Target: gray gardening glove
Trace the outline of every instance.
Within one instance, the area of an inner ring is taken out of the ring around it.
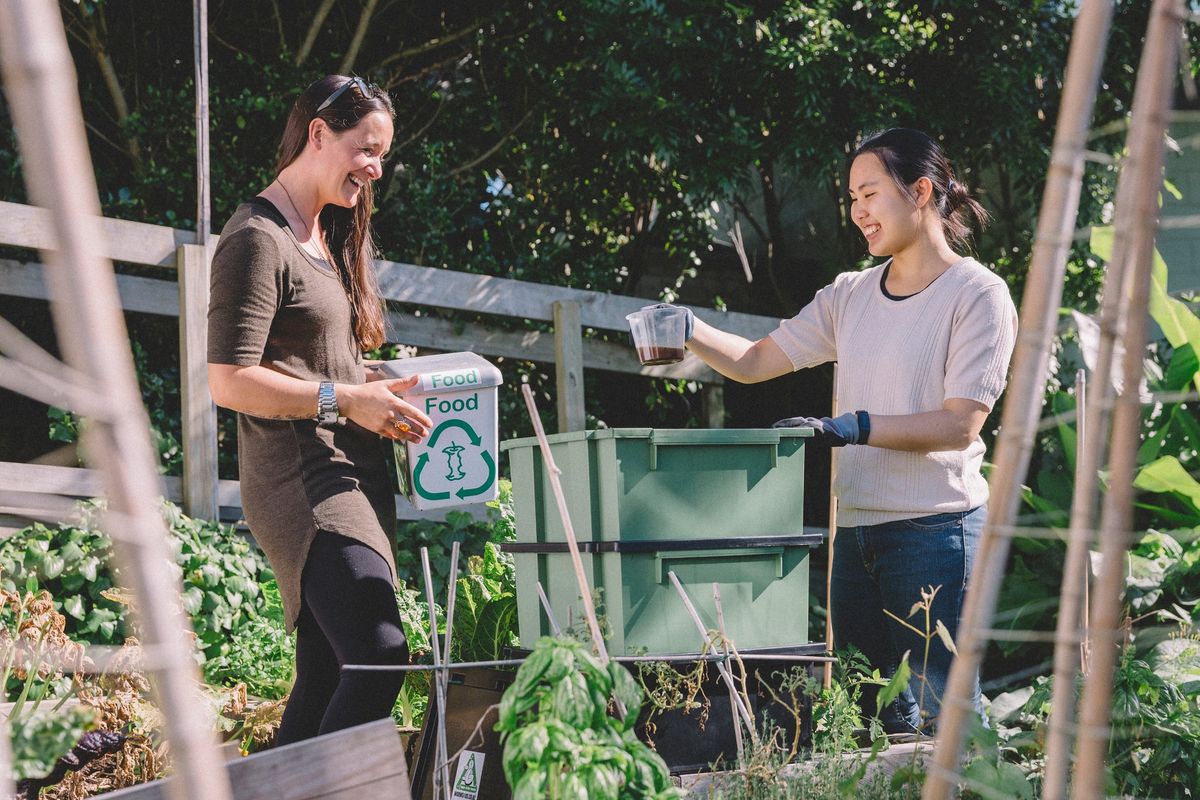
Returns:
[[[680,308],[686,312],[685,333],[685,342],[689,341],[693,336],[695,316],[692,310],[685,306],[676,306],[672,304],[664,303],[660,303],[655,305],[645,306],[640,310],[646,310],[666,308]]]
[[[859,416],[857,412],[847,412],[836,417],[795,417],[783,419],[774,423],[774,428],[810,427],[814,429],[816,441],[832,447],[838,447],[850,444],[866,444],[866,439],[859,425]]]

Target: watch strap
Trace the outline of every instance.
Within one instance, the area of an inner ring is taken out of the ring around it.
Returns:
[[[319,385],[318,394],[317,422],[324,424],[332,424],[338,422],[339,412],[335,388],[333,382],[327,381],[321,381]]]

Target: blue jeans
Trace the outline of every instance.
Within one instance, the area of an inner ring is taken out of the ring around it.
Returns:
[[[910,619],[909,612],[921,598],[921,588],[939,587],[931,607],[928,624],[932,633],[939,619],[953,637],[957,637],[965,593],[986,516],[986,505],[969,511],[945,513],[873,525],[838,528],[834,549],[830,600],[835,648],[842,650],[851,645],[861,651],[884,678],[891,678],[907,650],[912,674],[908,688],[878,715],[888,733],[929,731],[938,714],[953,655],[936,635],[929,644],[927,663],[925,639],[884,613],[885,609],[923,632],[926,628],[925,614],[919,610]],[[875,716],[878,687],[864,685],[860,702],[865,715]],[[972,697],[975,708],[983,715],[977,674]]]

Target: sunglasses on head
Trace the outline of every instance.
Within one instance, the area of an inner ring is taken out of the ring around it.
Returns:
[[[364,97],[368,97],[372,94],[369,85],[364,79],[357,77],[352,77],[332,92],[316,109],[315,114],[318,114],[330,106],[348,89],[352,86],[356,86]]]

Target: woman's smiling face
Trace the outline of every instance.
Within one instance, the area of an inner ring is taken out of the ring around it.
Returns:
[[[920,232],[920,209],[913,197],[903,192],[886,169],[877,154],[868,151],[857,157],[852,164],[849,175],[849,192],[851,200],[851,219],[857,225],[867,241],[869,252],[875,256],[888,256],[906,248]]]
[[[323,162],[327,168],[322,188],[322,205],[329,203],[349,208],[357,203],[363,186],[382,176],[382,161],[391,146],[394,130],[392,121],[386,112],[376,111],[364,116],[355,127],[337,133],[327,128],[325,132],[329,137],[325,142]]]

